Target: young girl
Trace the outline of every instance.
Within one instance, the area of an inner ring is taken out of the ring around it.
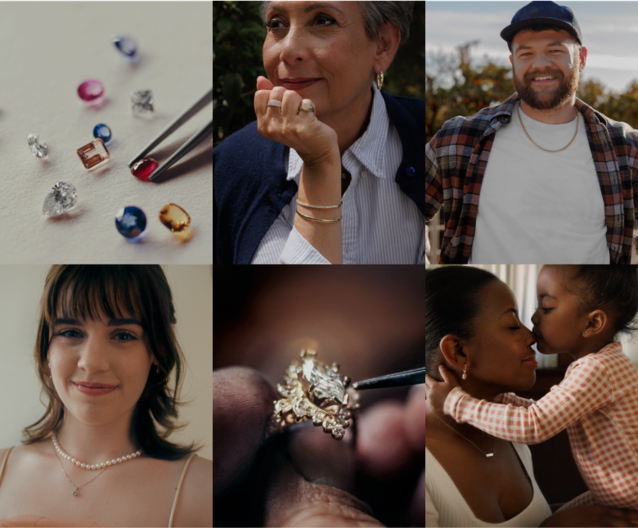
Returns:
[[[443,366],[439,367],[445,382],[439,383],[427,376],[427,396],[430,406],[452,416],[458,423],[468,423],[498,438],[526,444],[542,443],[567,428],[575,460],[590,491],[570,502],[566,507],[596,504],[638,510],[638,370],[623,352],[621,343],[613,339],[618,333],[635,331],[632,323],[638,311],[638,275],[635,267],[581,266],[545,266],[540,272],[537,283],[538,308],[532,318],[538,351],[545,354],[570,353],[575,360],[568,369],[564,380],[539,401],[522,399],[512,394],[502,394],[501,403],[490,403],[473,398],[459,387],[454,376]],[[464,380],[472,375],[472,365],[446,358],[458,376],[463,371]]]

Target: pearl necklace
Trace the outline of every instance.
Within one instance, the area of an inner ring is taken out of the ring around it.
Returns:
[[[130,455],[93,465],[86,464],[72,457],[62,450],[57,440],[55,433],[52,433],[52,441],[57,452],[64,458],[75,464],[77,466],[89,470],[97,470],[116,465],[136,458],[142,454],[141,449]]]

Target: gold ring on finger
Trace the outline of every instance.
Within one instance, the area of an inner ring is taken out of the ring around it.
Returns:
[[[300,110],[304,111],[313,112],[315,111],[314,107],[313,107],[311,102],[308,100],[304,100],[301,105]]]

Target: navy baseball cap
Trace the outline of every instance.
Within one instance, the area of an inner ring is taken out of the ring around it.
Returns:
[[[515,35],[520,31],[536,25],[551,25],[556,26],[567,31],[575,37],[582,47],[582,33],[578,22],[571,8],[565,6],[561,6],[552,1],[542,0],[540,1],[533,1],[518,11],[514,16],[510,24],[499,34],[508,44],[511,48],[511,43]]]

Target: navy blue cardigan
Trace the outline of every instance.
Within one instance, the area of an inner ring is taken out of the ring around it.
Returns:
[[[284,162],[285,146],[260,136],[256,120],[227,138],[213,150],[214,183],[215,259],[217,264],[249,264],[260,242],[286,205],[290,203],[297,191],[297,183],[286,180],[287,172]],[[395,179],[401,190],[413,200],[425,217],[425,101],[417,99],[393,96],[381,91],[390,119],[398,131],[403,148],[403,158]],[[416,171],[405,171],[409,167],[413,167]]]

